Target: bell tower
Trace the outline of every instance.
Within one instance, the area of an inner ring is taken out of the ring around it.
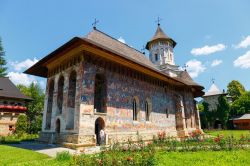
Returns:
[[[149,50],[149,57],[152,63],[155,64],[158,69],[174,77],[178,75],[177,71],[178,72],[179,71],[178,66],[175,65],[174,56],[173,50],[177,43],[171,38],[166,35],[161,28],[159,22],[158,23],[157,29],[152,39],[148,42],[147,43],[145,48]]]

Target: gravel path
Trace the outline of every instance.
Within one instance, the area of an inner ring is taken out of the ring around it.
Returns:
[[[67,151],[71,154],[78,154],[82,153],[80,151],[67,148],[52,144],[46,144],[34,141],[29,141],[31,142],[22,142],[19,144],[9,144],[9,146],[12,146],[24,149],[27,149],[35,151],[41,153],[45,154],[51,157],[56,157],[56,154],[59,152]],[[85,148],[84,152],[87,154],[89,154],[96,153],[100,151],[100,147],[91,147],[89,148]]]

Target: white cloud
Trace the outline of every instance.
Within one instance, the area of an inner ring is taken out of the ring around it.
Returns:
[[[238,48],[248,48],[246,47],[250,46],[250,35],[248,36],[241,41],[240,43],[233,47]]]
[[[126,43],[125,40],[126,39],[124,39],[121,37],[120,36],[117,40],[125,44]]]
[[[234,66],[236,67],[245,68],[245,69],[250,68],[250,50],[248,51],[243,55],[238,57],[234,62]]]
[[[23,60],[25,61],[17,62],[19,61],[11,62],[10,63],[10,64],[13,68],[15,71],[20,71],[24,69],[26,69],[30,67],[39,61],[37,60],[39,59],[34,58],[33,60],[29,59]]]
[[[224,44],[216,44],[218,45],[209,46],[207,45],[203,47],[199,48],[194,48],[191,50],[191,54],[196,56],[203,55],[207,55],[217,52],[224,50],[226,47]]]
[[[224,61],[216,59],[212,61],[211,66],[212,67],[214,67],[219,65]]]
[[[18,84],[22,84],[26,86],[30,85],[33,82],[37,83],[36,78],[35,80],[34,76],[30,76],[26,74],[17,72],[10,72],[9,71],[8,76],[12,82],[16,85]]]
[[[202,64],[203,63],[195,59],[194,59],[189,61],[186,63],[187,67],[188,65],[187,70],[192,78],[198,77],[198,75],[205,71],[206,67]]]

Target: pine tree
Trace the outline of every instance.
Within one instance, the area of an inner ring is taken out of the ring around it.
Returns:
[[[7,63],[5,59],[4,58],[5,54],[2,46],[1,37],[0,39],[0,77],[3,77],[7,75],[7,69],[6,65]]]

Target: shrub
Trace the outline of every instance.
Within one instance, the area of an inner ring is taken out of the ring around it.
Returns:
[[[18,143],[20,143],[22,141],[31,141],[39,137],[38,136],[37,134],[29,134],[25,133],[23,134],[15,134],[7,136],[4,136],[0,137],[0,143],[3,144]]]
[[[61,161],[70,160],[71,159],[71,155],[70,155],[69,151],[65,151],[61,152],[57,152],[56,156],[56,160]]]
[[[28,126],[27,116],[25,114],[21,114],[21,116],[20,114],[17,120],[15,133],[19,134],[17,135],[22,135],[27,132]]]

